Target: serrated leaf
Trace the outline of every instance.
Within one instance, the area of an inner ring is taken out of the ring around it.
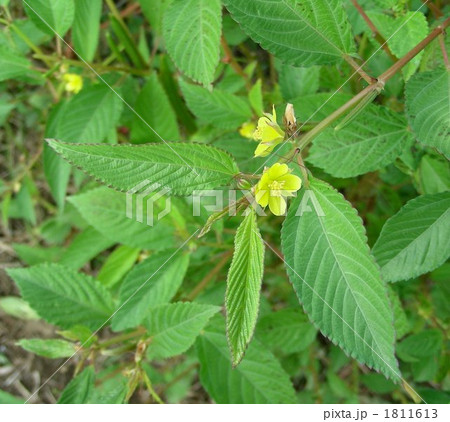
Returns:
[[[386,108],[371,105],[355,118],[350,124],[339,130],[329,128],[322,132],[315,138],[307,160],[316,166],[320,167],[330,174],[336,177],[352,177],[382,168],[392,163],[413,141],[412,134],[408,131],[406,119]]]
[[[450,158],[450,144],[449,140],[450,134],[450,71],[442,69],[431,72],[421,73],[416,75],[408,81],[405,89],[407,113],[414,132],[420,142],[427,146],[435,148]]]
[[[89,366],[69,382],[69,383],[64,389],[58,401],[58,404],[84,404],[88,403],[90,396],[93,391],[95,379],[95,374],[93,366]]]
[[[42,264],[36,266],[25,268],[8,269],[7,272],[18,286],[23,297],[42,318],[51,323],[64,328],[69,328],[79,323],[93,329],[97,329],[109,318],[113,311],[112,299],[108,291],[97,281],[91,277],[57,264]]]
[[[143,87],[138,96],[134,107],[137,114],[133,119],[130,140],[135,143],[162,142],[162,139],[176,140],[180,139],[180,135],[176,116],[173,110],[168,97],[161,84],[156,73],[152,73]]]
[[[373,254],[381,268],[382,277],[387,281],[392,282],[413,278],[437,268],[447,260],[450,255],[450,244],[448,240],[450,236],[450,191],[436,194],[420,196],[410,201],[396,214],[386,222],[373,249]]]
[[[205,85],[209,85],[213,80],[216,67],[219,61],[219,50],[221,31],[221,0],[174,0],[165,11],[163,19],[163,33],[167,50],[177,67],[186,75],[192,79]]]
[[[244,0],[224,0],[225,5],[235,19],[253,40],[260,44],[265,49],[286,63],[299,66],[307,66],[315,64],[329,64],[339,62],[344,54],[352,54],[355,50],[351,28],[340,0],[324,0],[319,2],[312,0],[256,0],[252,1]]]
[[[140,248],[132,248],[125,245],[120,245],[107,258],[97,275],[97,279],[103,284],[109,288],[114,287],[132,267],[138,258],[140,252]]]
[[[294,67],[283,63],[277,60],[276,65],[279,75],[279,83],[281,92],[285,101],[290,101],[296,98],[302,97],[306,95],[315,94],[319,88],[320,67],[316,66],[306,67]]]
[[[287,267],[287,272],[299,299],[314,324],[320,328],[321,332],[350,355],[362,363],[383,373],[394,380],[398,380],[400,375],[394,353],[393,315],[388,302],[386,288],[381,279],[374,261],[369,252],[365,231],[361,221],[356,212],[344,198],[328,184],[317,179],[311,179],[309,189],[302,189],[299,194],[292,202],[282,229],[282,249]]]
[[[74,49],[81,57],[83,59],[89,62],[93,60],[98,45],[99,39],[100,22],[102,9],[102,0],[75,0],[75,9],[74,20],[72,30],[72,37]]]
[[[54,359],[58,358],[71,357],[75,353],[77,349],[73,343],[64,340],[58,339],[21,339],[18,343],[21,347],[28,351],[41,356]]]
[[[150,1],[146,0],[137,0],[141,6],[142,12],[149,22],[152,29],[159,36],[162,31],[162,21],[164,12],[173,0],[154,0]]]
[[[399,358],[406,362],[417,362],[423,359],[429,358],[442,350],[443,340],[442,333],[436,329],[430,329],[428,330],[424,330],[418,333],[409,336],[400,342],[397,346],[397,351]]]
[[[390,49],[395,56],[399,58],[403,56],[428,35],[428,25],[426,17],[423,13],[416,11],[410,11],[400,16],[393,17],[381,12],[373,11],[368,11],[367,14],[386,41]],[[402,70],[405,80],[408,80],[414,73],[419,65],[423,52],[421,52],[407,64]]]
[[[207,145],[183,143],[132,145],[80,144],[73,144],[65,143],[54,140],[48,140],[49,145],[71,163],[83,169],[86,173],[107,184],[121,191],[128,191],[147,181],[152,184],[158,184],[162,187],[171,189],[169,194],[178,195],[190,195],[194,190],[207,189],[212,189],[222,185],[228,184],[239,171],[232,157],[222,150]]]
[[[450,163],[446,160],[439,157],[424,155],[421,160],[419,167],[416,173],[421,192],[425,194],[434,194],[450,190]]]
[[[166,304],[150,308],[147,317],[144,322],[147,332],[152,338],[148,351],[148,357],[154,359],[164,359],[178,355],[184,352],[190,348],[199,334],[214,314],[220,311],[220,307],[191,303],[180,303]]]
[[[169,302],[173,298],[180,286],[184,278],[189,262],[189,255],[176,250],[168,250],[151,256],[141,263],[135,266],[126,276],[121,286],[119,296],[120,307],[112,319],[112,328],[116,331],[134,327],[142,323],[148,314],[151,306],[163,304]]]
[[[233,365],[236,366],[241,361],[253,335],[259,309],[260,293],[263,274],[264,246],[257,224],[255,212],[251,211],[243,220],[236,233],[234,254],[228,274],[226,296],[225,300],[227,319],[227,337],[231,352]]]
[[[122,243],[131,247],[136,247],[153,250],[161,250],[173,246],[174,238],[174,228],[168,223],[171,221],[169,216],[159,221],[155,220],[154,226],[150,226],[141,222],[136,221],[134,213],[132,218],[127,217],[127,199],[125,194],[113,190],[105,187],[100,187],[78,195],[69,198],[69,202],[75,206],[85,220],[106,238],[112,241]],[[158,213],[157,209],[159,202],[155,202],[153,212]],[[142,215],[147,216],[147,208],[143,207]],[[164,201],[165,197],[160,199]]]
[[[74,13],[75,9],[74,0],[27,0],[23,5],[26,13],[34,24],[42,31],[53,36],[55,32],[61,37],[63,37],[72,24],[74,17]]]
[[[180,79],[180,86],[185,99],[189,108],[198,119],[205,123],[211,124],[220,128],[229,129],[235,129],[245,122],[252,118],[252,113],[248,103],[242,98],[225,91],[215,89],[211,92],[205,88],[187,83]]]
[[[221,318],[215,318],[212,322],[198,338],[196,344],[197,354],[201,365],[199,375],[201,384],[217,404],[265,404],[296,403],[295,391],[288,376],[281,366],[279,362],[269,350],[255,339],[250,345],[245,358],[240,365],[233,369],[224,332],[225,328]]]
[[[313,343],[317,334],[317,330],[309,321],[306,316],[300,309],[288,308],[276,312],[272,312],[262,317],[258,322],[256,330],[256,338],[261,341],[267,346],[275,350],[280,350],[284,353],[288,354],[300,352],[304,350]]]

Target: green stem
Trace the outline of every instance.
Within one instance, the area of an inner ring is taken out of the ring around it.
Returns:
[[[149,377],[148,376],[145,370],[143,370],[142,373],[144,381],[145,384],[149,392],[155,401],[160,404],[164,404],[163,400],[160,397],[156,392],[153,387]]]
[[[135,331],[119,335],[106,340],[99,343],[100,348],[106,348],[114,344],[120,343],[127,340],[143,335],[146,331],[145,328],[141,327],[135,330]]]

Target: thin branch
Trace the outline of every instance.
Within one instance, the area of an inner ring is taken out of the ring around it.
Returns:
[[[443,34],[442,32],[439,36],[439,42],[443,57],[444,62],[447,69],[448,70],[450,70],[450,66],[449,59],[445,44],[445,39]]]
[[[399,59],[392,53],[385,39],[372,21],[363,9],[356,0],[351,0],[353,4],[361,16],[370,28],[375,39],[381,46],[391,59],[395,62]]]
[[[223,61],[225,63],[231,64],[230,65],[234,71],[246,81],[246,84],[248,84],[248,76],[244,71],[237,61],[235,59],[233,55],[232,51],[223,35],[220,42],[225,54],[225,58],[224,56]]]
[[[358,64],[352,57],[348,55],[344,55],[344,59],[352,66],[355,71],[359,73],[359,74],[366,82],[370,84],[375,83],[376,79],[367,74],[362,67],[362,65],[358,65]]]

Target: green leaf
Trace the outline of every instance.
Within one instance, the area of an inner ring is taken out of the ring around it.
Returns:
[[[32,73],[30,61],[23,57],[12,52],[4,46],[0,46],[0,82],[8,79],[12,79],[20,77],[29,74],[31,71]]]
[[[272,312],[262,317],[258,322],[256,330],[256,338],[264,343],[266,346],[275,350],[279,350],[286,354],[296,353],[307,349],[314,341],[318,332],[313,325],[309,322],[304,313],[298,308],[287,308],[276,312]]]
[[[382,276],[386,281],[393,282],[413,278],[437,268],[447,260],[450,255],[450,244],[448,240],[450,236],[450,191],[436,194],[420,196],[410,201],[396,214],[386,222],[373,249],[373,253],[381,269]]]
[[[36,266],[25,268],[8,269],[7,272],[18,286],[23,297],[42,318],[51,323],[64,328],[69,328],[79,323],[93,329],[97,329],[111,316],[113,309],[112,300],[108,291],[97,281],[91,277],[57,264],[42,264]]]
[[[211,92],[205,88],[187,83],[180,79],[180,86],[184,97],[189,108],[200,121],[211,124],[220,128],[229,129],[235,129],[245,122],[252,118],[252,113],[247,101],[242,98],[221,90],[215,89]]]
[[[355,210],[340,194],[327,184],[317,179],[311,179],[309,189],[302,189],[299,194],[292,202],[282,229],[282,249],[286,262],[288,274],[300,301],[314,324],[320,328],[321,332],[350,355],[362,363],[383,373],[394,380],[398,380],[400,376],[394,354],[394,340],[393,317],[388,301],[386,288],[381,279],[375,263],[369,252],[364,227]]]
[[[421,160],[416,174],[420,187],[421,193],[428,194],[434,194],[450,190],[450,164],[447,160],[428,155],[424,155]]]
[[[28,351],[38,355],[53,359],[59,358],[70,357],[75,353],[77,349],[73,343],[64,340],[56,339],[21,339],[18,343],[21,347]]]
[[[249,101],[253,109],[257,116],[262,116],[264,112],[263,96],[262,89],[262,83],[261,79],[258,79],[256,83],[254,84],[250,90],[248,95],[249,99]]]
[[[299,66],[307,66],[315,64],[328,64],[340,62],[344,54],[353,54],[355,51],[351,29],[345,12],[339,0],[325,0],[321,1],[307,0],[256,0],[252,1],[242,0],[224,0],[225,5],[235,19],[251,37],[265,49],[286,63]]]
[[[311,94],[315,94],[319,88],[320,67],[315,66],[307,67],[294,67],[278,61],[276,63],[279,74],[279,83],[281,92],[285,101],[290,101],[296,98]]]
[[[332,128],[326,129],[315,138],[307,160],[316,166],[320,167],[330,174],[336,177],[352,177],[382,168],[392,163],[413,141],[411,134],[407,129],[406,119],[386,108],[371,105],[360,114],[348,125],[337,131]]]
[[[58,404],[84,404],[88,403],[89,399],[94,388],[95,374],[93,366],[90,366],[85,369],[78,375],[70,381],[63,391],[58,401]]]
[[[122,191],[128,191],[147,181],[152,184],[170,189],[169,194],[178,195],[190,195],[194,190],[207,189],[212,189],[222,185],[228,184],[239,171],[232,157],[222,150],[203,144],[175,143],[166,144],[148,144],[137,146],[127,144],[123,145],[89,144],[91,145],[65,143],[54,140],[46,140],[51,147],[69,161],[100,181]]]
[[[132,124],[130,140],[135,143],[164,142],[161,140],[177,140],[181,138],[179,133],[177,119],[169,100],[155,72],[148,79],[138,96],[135,106],[135,110],[138,115],[135,115]]]
[[[26,399],[18,397],[12,395],[7,392],[0,389],[0,404],[24,404]]]
[[[42,31],[53,36],[55,32],[61,37],[63,37],[73,23],[75,8],[74,0],[28,0],[23,5],[26,13],[34,24]]]
[[[69,200],[77,209],[85,220],[104,236],[105,238],[115,242],[119,242],[132,247],[155,250],[161,250],[172,246],[174,241],[174,228],[169,224],[170,220],[168,215],[165,220],[156,221],[153,227],[143,223],[139,222],[134,219],[127,217],[127,199],[125,194],[113,190],[105,187],[100,187],[78,195],[69,198]],[[155,204],[155,213],[159,212],[157,211],[160,201]],[[147,216],[147,210],[144,206],[142,214]],[[165,197],[160,199],[164,201]]]
[[[384,38],[393,54],[400,59],[403,56],[427,36],[428,32],[428,25],[426,17],[423,13],[415,11],[410,11],[400,16],[393,17],[381,12],[368,11],[368,16]],[[405,80],[408,80],[415,72],[419,65],[423,52],[421,52],[411,60],[402,70]]]
[[[164,359],[178,355],[189,349],[212,316],[220,310],[220,307],[190,303],[180,303],[166,304],[150,308],[148,315],[143,325],[147,328],[148,335],[152,337],[151,344],[148,350],[148,357],[152,359]]]
[[[244,356],[245,351],[252,338],[258,315],[261,285],[264,268],[264,244],[257,225],[255,212],[251,211],[243,220],[236,233],[234,254],[227,278],[226,302],[227,322],[227,336],[232,356],[233,366],[237,366]]]
[[[442,333],[436,329],[431,329],[429,330],[424,330],[416,334],[410,335],[397,345],[397,353],[400,359],[406,362],[417,362],[423,359],[427,359],[441,351],[443,343]]]
[[[102,0],[75,0],[75,10],[74,21],[72,31],[72,37],[74,50],[80,55],[82,59],[89,62],[93,60],[98,45],[99,39],[100,22],[102,9]]]
[[[38,314],[31,308],[27,302],[20,298],[15,296],[0,297],[0,310],[11,316],[25,320],[36,320],[40,318]]]
[[[121,245],[116,248],[108,257],[97,275],[97,278],[101,283],[110,288],[116,285],[128,271],[132,268],[138,257],[140,252],[140,248],[132,248],[125,245]]]
[[[215,320],[198,338],[196,344],[196,348],[201,367],[199,374],[201,384],[217,404],[266,404],[296,403],[295,391],[288,376],[283,369],[279,362],[269,350],[255,339],[250,345],[245,358],[238,367],[233,368],[224,331],[224,326],[220,319]]]
[[[221,0],[174,0],[165,11],[163,19],[163,32],[167,50],[177,67],[187,76],[197,82],[208,85],[213,81],[216,68],[219,62],[221,27]]]
[[[442,69],[431,72],[421,73],[416,75],[408,81],[405,89],[406,95],[406,107],[409,120],[415,134],[420,142],[427,146],[434,147],[450,158],[450,142],[448,141],[450,134],[450,71]]]
[[[120,305],[112,320],[112,327],[114,331],[119,331],[127,328],[131,328],[141,324],[148,314],[151,306],[167,303],[173,298],[183,281],[189,262],[189,255],[176,250],[169,250],[151,256],[141,263],[135,266],[127,275],[122,283],[119,295],[119,299]]]

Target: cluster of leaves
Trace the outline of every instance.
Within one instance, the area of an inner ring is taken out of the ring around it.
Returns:
[[[449,321],[450,235],[450,145],[448,40],[443,35],[449,8],[426,8],[420,1],[388,0],[207,0],[143,0],[122,2],[121,10],[110,0],[26,0],[21,4],[0,0],[0,120],[7,140],[1,165],[11,174],[0,183],[4,233],[13,241],[19,226],[28,241],[12,244],[12,250],[27,267],[7,269],[23,296],[0,298],[2,310],[17,317],[40,318],[58,327],[58,339],[20,339],[22,348],[51,359],[68,358],[77,363],[73,379],[59,395],[59,403],[124,403],[139,389],[147,390],[150,401],[185,401],[198,379],[211,400],[220,403],[390,402],[449,402],[448,356],[444,353]],[[258,216],[251,205],[243,215],[224,219],[233,200],[211,218],[208,198],[203,198],[198,217],[193,212],[192,193],[202,190],[238,191],[238,211],[249,201],[264,167],[286,161],[294,174],[302,179],[302,187],[290,203],[286,217]],[[285,125],[286,137],[268,157],[253,158],[256,144],[240,134],[275,104],[281,117],[287,102],[295,109],[294,129]],[[158,221],[156,217],[165,206],[165,197],[142,205],[141,215],[154,214],[153,226],[129,217],[127,193],[147,181],[164,188],[171,197],[171,213]],[[417,54],[407,54],[425,38]],[[12,400],[0,390],[0,401]],[[364,70],[356,63],[365,60]]]

